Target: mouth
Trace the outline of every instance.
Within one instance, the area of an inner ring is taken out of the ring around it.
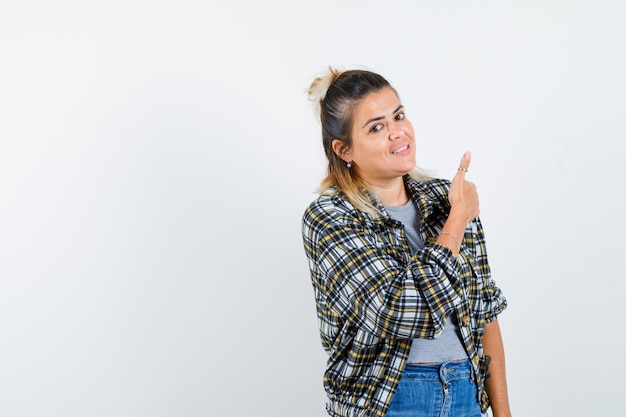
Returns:
[[[409,145],[406,145],[392,152],[392,154],[397,154],[402,152],[408,149]]]

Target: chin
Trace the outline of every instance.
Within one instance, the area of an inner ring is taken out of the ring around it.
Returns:
[[[411,164],[407,164],[404,168],[404,171],[407,173],[411,171],[416,167],[416,163],[415,162]]]

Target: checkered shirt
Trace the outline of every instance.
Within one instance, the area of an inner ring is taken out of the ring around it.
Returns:
[[[459,254],[456,258],[447,247],[435,243],[451,209],[448,199],[449,180],[436,179],[420,182],[405,176],[406,185],[420,213],[420,234],[425,247],[412,256],[402,223],[391,218],[377,199],[365,191],[379,211],[375,216],[351,206],[341,191],[329,189],[308,206],[302,218],[302,232],[304,247],[311,274],[322,345],[328,355],[327,367],[324,375],[324,386],[329,400],[326,407],[329,415],[337,417],[383,417],[399,382],[413,338],[434,338],[441,332],[449,314],[457,313],[462,340],[472,365],[478,388],[478,400],[484,412],[490,405],[484,387],[485,362],[482,345],[485,324],[494,320],[506,307],[506,300],[492,279],[487,259],[484,231],[479,218],[472,220],[465,230]]]

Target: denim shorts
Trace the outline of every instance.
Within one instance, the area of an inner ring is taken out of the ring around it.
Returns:
[[[477,392],[469,360],[427,364],[407,364],[404,370],[398,387],[393,397],[385,417],[485,417],[481,412],[477,397]]]

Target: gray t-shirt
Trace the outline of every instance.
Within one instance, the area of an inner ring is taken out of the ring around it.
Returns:
[[[467,354],[462,343],[456,313],[448,315],[443,331],[434,339],[423,339],[417,338],[413,339],[412,345],[408,359],[408,363],[420,363],[453,361],[467,358]],[[412,253],[414,254],[425,246],[419,235],[419,215],[415,205],[411,199],[409,202],[402,206],[384,206],[390,216],[404,225],[405,233]]]

